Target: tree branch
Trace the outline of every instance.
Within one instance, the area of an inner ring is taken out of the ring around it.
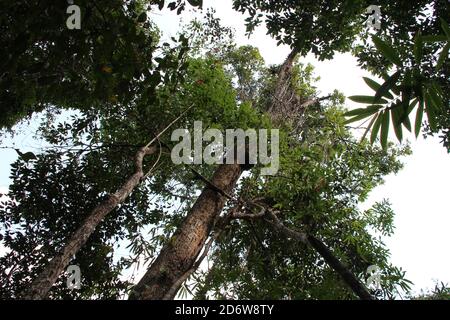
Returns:
[[[268,208],[254,201],[243,201],[239,199],[234,199],[233,197],[216,186],[195,170],[191,169],[195,174],[211,188],[229,199],[246,206],[260,207],[261,211],[255,214],[251,214],[232,212],[230,216],[231,219],[249,219],[262,218],[268,215],[270,219],[264,219],[268,222],[288,238],[292,238],[304,244],[309,245],[314,249],[322,256],[329,266],[335,270],[340,275],[343,280],[358,297],[363,300],[373,300],[375,299],[369,292],[365,286],[360,281],[333,253],[324,243],[317,238],[304,232],[296,231],[289,228],[284,225],[271,208]],[[188,272],[192,273],[198,266],[194,265]],[[176,284],[181,285],[178,281],[184,282],[179,279]]]
[[[329,266],[333,268],[342,278],[344,281],[361,300],[373,300],[375,299],[361,282],[333,253],[321,240],[311,235],[307,235],[306,233],[293,230],[285,226],[269,208],[268,212],[274,226],[283,233],[286,237],[295,239],[304,244],[310,245],[312,247],[322,256]]]
[[[128,197],[133,191],[153,170],[161,157],[161,143],[159,148],[160,152],[157,160],[150,170],[145,175],[143,169],[143,160],[145,156],[155,153],[158,148],[154,144],[155,141],[175,123],[193,106],[187,109],[167,126],[153,139],[146,145],[138,150],[134,157],[134,164],[135,170],[131,176],[119,187],[117,191],[99,204],[90,212],[87,217],[78,228],[71,236],[66,244],[57,255],[53,257],[43,270],[34,280],[28,289],[27,288],[23,295],[25,299],[44,299],[59,276],[67,266],[70,260],[84,245],[104,218]]]

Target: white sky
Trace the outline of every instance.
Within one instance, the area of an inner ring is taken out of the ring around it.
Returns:
[[[391,251],[393,263],[407,271],[406,277],[413,281],[415,290],[434,287],[436,279],[450,284],[450,252],[448,248],[450,237],[448,230],[450,222],[450,195],[447,184],[450,180],[450,156],[436,138],[421,139],[416,140],[409,134],[413,155],[404,159],[405,167],[399,174],[388,176],[384,185],[375,189],[366,203],[361,206],[366,208],[376,201],[388,198],[391,202],[396,215],[395,222],[396,231],[393,237],[386,239],[386,243]],[[316,73],[322,78],[317,85],[324,96],[336,89],[348,96],[359,94],[368,94],[372,92],[363,81],[362,76],[372,76],[357,67],[356,60],[349,54],[337,54],[333,60],[320,62],[309,56],[303,62],[311,62],[315,67]],[[244,16],[232,10],[231,0],[204,0],[204,8],[212,7],[216,9],[216,16],[221,18],[223,24],[236,28],[237,43],[241,45],[248,44],[258,47],[262,55],[268,64],[277,64],[282,62],[291,50],[285,46],[277,47],[275,41],[265,34],[265,27],[258,28],[249,40],[245,35]],[[180,24],[179,17],[174,13],[166,10],[162,12],[154,11],[150,17],[156,21],[166,37],[175,36]],[[14,150],[0,149],[0,193],[5,192],[9,183],[9,165],[16,157]],[[30,135],[33,131],[30,127],[25,133],[13,141],[6,139],[1,144],[11,146],[14,141],[19,147],[31,148]],[[192,15],[186,12],[182,16],[186,23]],[[347,100],[347,104],[350,108],[357,107],[354,103]]]

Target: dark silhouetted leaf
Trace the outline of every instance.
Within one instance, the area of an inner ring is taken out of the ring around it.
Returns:
[[[399,56],[392,46],[381,39],[377,36],[373,35],[372,39],[376,47],[381,54],[390,61],[400,67],[402,66],[402,63]]]
[[[418,102],[418,99],[414,99],[411,103],[406,111],[407,112],[403,114],[400,120],[400,122],[404,125],[407,130],[411,132],[412,128],[410,118],[409,120],[409,116],[413,109],[414,109]]]
[[[377,136],[380,129],[383,117],[381,113],[379,115],[378,113],[377,119],[374,124],[372,129],[370,141],[373,144],[376,139]]]
[[[362,142],[365,138],[366,138],[367,134],[373,125],[376,120],[378,116],[378,114],[376,114],[372,119],[366,129],[361,139]]]
[[[364,109],[358,109],[348,112],[351,113],[353,112],[353,115],[357,115],[356,116],[346,121],[345,124],[348,124],[359,120],[364,119],[379,111],[378,110],[383,106],[376,105],[372,105]]]
[[[401,142],[403,137],[402,129],[402,125],[400,121],[401,109],[401,105],[399,104],[395,105],[391,108],[392,124],[393,122],[394,131],[396,135],[398,140]]]
[[[375,97],[376,99],[380,98],[384,96],[390,95],[389,90],[392,90],[398,95],[394,90],[395,87],[397,82],[401,75],[401,71],[399,70],[389,77],[381,86],[377,91]]]
[[[389,102],[384,99],[380,98],[375,99],[375,97],[374,96],[357,95],[353,96],[347,97],[351,100],[358,103],[373,104],[385,104]]]
[[[147,16],[146,12],[142,12],[139,16],[138,18],[138,22],[141,23],[145,22],[147,20]]]
[[[363,78],[367,85],[375,91],[377,91],[381,86],[382,85],[373,80],[367,77],[363,77]]]
[[[432,131],[436,131],[437,129],[437,123],[435,113],[435,106],[433,100],[427,90],[424,94],[424,95],[426,106],[425,110],[427,114],[428,122]]]
[[[364,80],[368,86],[376,92],[378,91],[381,86],[379,83],[367,77],[363,77]],[[394,98],[392,94],[390,92],[386,92],[384,96],[388,98],[388,99],[392,99]]]
[[[20,158],[24,160],[26,162],[30,162],[28,161],[33,160],[37,159],[37,158],[33,152],[29,152],[23,153],[18,149],[15,149],[15,150],[18,154]]]
[[[424,108],[424,103],[422,100],[419,104],[419,106],[416,113],[415,126],[415,132],[416,138],[417,138],[420,132],[421,127],[422,123]]]
[[[437,84],[435,83],[433,83],[431,87],[429,89],[429,91],[428,91],[434,105],[434,106],[437,110],[441,110],[444,109],[444,104],[440,96],[438,91]]]
[[[445,61],[448,57],[450,45],[450,41],[449,43],[447,43],[440,54],[436,67],[437,70],[439,70],[443,65]]]
[[[382,121],[380,135],[380,141],[383,149],[386,150],[387,148],[387,143],[389,131],[390,118],[390,114],[389,110],[385,110],[382,117]]]
[[[360,108],[352,110],[344,114],[344,116],[348,117],[353,116],[364,114],[372,114],[379,110],[382,106],[380,105],[372,105],[365,108]]]
[[[414,54],[415,60],[417,64],[420,64],[421,60],[423,56],[423,42],[420,31],[419,31],[416,36],[415,38],[414,47]]]
[[[202,8],[203,2],[203,0],[188,0],[189,4],[193,5],[191,6]]]
[[[444,19],[440,18],[441,24],[441,26],[444,32],[447,37],[447,40],[450,40],[450,28],[448,24]]]

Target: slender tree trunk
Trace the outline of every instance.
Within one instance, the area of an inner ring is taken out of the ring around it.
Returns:
[[[82,247],[108,213],[112,211],[130,195],[133,190],[141,181],[144,176],[142,165],[143,159],[146,155],[154,154],[158,148],[155,146],[148,146],[140,149],[135,156],[135,172],[115,193],[111,195],[94,209],[70,238],[67,243],[57,256],[52,259],[44,269],[32,283],[30,287],[24,294],[24,299],[45,299],[49,291],[59,276],[65,269],[72,258]]]
[[[187,271],[191,270],[212,229],[214,221],[221,213],[226,201],[225,197],[209,186],[204,189],[182,224],[169,242],[164,246],[159,255],[136,286],[131,290],[129,298],[134,299],[158,300],[165,298],[169,291],[173,291],[179,280]],[[287,83],[293,63],[297,54],[295,49],[288,57],[278,72],[278,78],[272,101],[268,107],[268,112],[274,122],[281,120],[280,113],[284,113],[279,102],[287,91]],[[233,190],[242,172],[242,168],[237,164],[231,165],[220,165],[212,178],[211,183],[228,194]]]
[[[374,297],[372,296],[364,285],[333,253],[322,241],[313,236],[308,236],[308,242],[324,259],[341,277],[344,281],[361,300],[374,300]]]
[[[311,235],[307,235],[306,233],[293,230],[285,226],[271,210],[268,210],[270,220],[268,220],[273,226],[276,229],[287,238],[291,238],[310,246],[318,252],[330,267],[336,271],[336,273],[340,275],[345,284],[362,300],[375,300],[363,283],[345,266],[323,242],[319,239]]]
[[[149,268],[144,276],[134,288],[130,294],[130,299],[161,300],[171,291],[177,292],[179,288],[174,289],[182,276],[192,268],[204,245],[213,227],[217,217],[219,216],[227,200],[225,196],[210,186],[206,186],[198,198],[181,225],[168,243],[163,248],[157,258]],[[219,166],[213,176],[211,182],[215,187],[228,193],[233,190],[242,172],[242,167],[238,164],[224,165]]]

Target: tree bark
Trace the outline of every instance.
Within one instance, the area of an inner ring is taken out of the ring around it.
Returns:
[[[135,171],[121,187],[95,208],[91,212],[81,225],[70,238],[67,243],[62,249],[59,254],[52,259],[44,269],[32,283],[30,287],[24,294],[24,298],[32,300],[45,299],[51,288],[58,278],[60,274],[64,271],[72,257],[79,251],[93,233],[96,228],[105,217],[109,213],[113,210],[128,197],[144,176],[142,165],[143,159],[146,155],[154,154],[158,148],[155,146],[147,146],[139,149],[135,156]]]
[[[361,300],[374,300],[374,298],[367,289],[355,275],[344,265],[322,241],[313,236],[308,236],[308,242],[324,259],[341,277],[344,281]]]
[[[182,283],[178,281],[181,278],[192,268],[204,245],[212,229],[217,218],[220,214],[226,202],[226,197],[211,186],[206,186],[187,215],[181,225],[168,243],[164,246],[159,255],[136,286],[132,290],[129,297],[131,299],[158,300],[164,299],[169,292],[177,292]],[[229,193],[233,190],[242,172],[242,167],[238,164],[232,164],[228,165],[224,164],[219,166],[215,172],[211,180],[211,184],[223,191]]]

